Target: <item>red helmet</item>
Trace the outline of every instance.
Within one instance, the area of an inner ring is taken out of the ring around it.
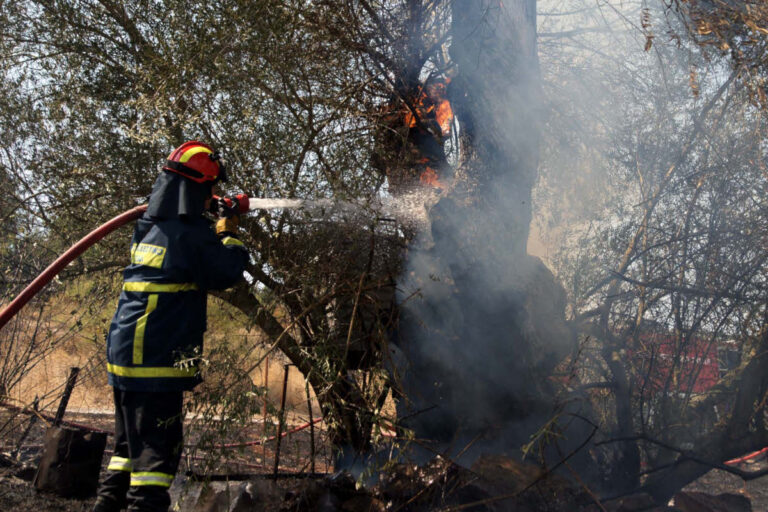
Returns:
[[[163,169],[177,173],[198,183],[226,181],[226,170],[220,159],[219,154],[208,145],[197,141],[188,141],[176,148],[169,156]]]

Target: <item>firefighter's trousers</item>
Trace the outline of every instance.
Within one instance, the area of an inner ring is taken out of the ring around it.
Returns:
[[[114,388],[115,415],[115,449],[109,463],[107,474],[99,489],[97,501],[94,510],[98,512],[112,512],[127,508],[129,512],[149,511],[154,512],[166,512],[171,504],[168,491],[178,467],[183,446],[183,418],[182,414],[183,392],[146,392],[124,391]]]

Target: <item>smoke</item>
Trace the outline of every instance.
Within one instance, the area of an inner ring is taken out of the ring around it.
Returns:
[[[472,34],[484,30],[482,54],[458,63],[459,77],[451,84],[453,109],[466,131],[454,185],[428,210],[429,228],[410,249],[400,287],[402,316],[396,338],[399,364],[396,372],[404,393],[398,413],[404,425],[414,429],[422,455],[440,452],[470,462],[481,453],[521,454],[521,447],[539,435],[543,426],[557,419],[549,434],[561,434],[560,454],[585,441],[593,427],[578,416],[589,416],[589,405],[561,392],[572,368],[564,367],[569,355],[577,354],[576,335],[566,322],[566,291],[551,271],[565,248],[594,221],[608,223],[623,212],[614,210],[618,197],[630,198],[633,194],[612,167],[612,138],[622,126],[624,113],[643,100],[626,96],[631,74],[639,81],[649,78],[646,67],[658,72],[658,56],[644,52],[645,36],[630,20],[640,20],[643,4],[624,2],[620,7],[590,2],[538,2],[538,62],[527,54],[520,23],[533,2],[505,2],[506,9],[523,11],[513,22],[503,16],[484,25],[470,26],[478,20],[454,15],[454,33]],[[537,256],[547,256],[546,264],[526,251],[528,247],[537,248]],[[450,52],[459,61],[456,45],[466,42],[456,38]],[[535,237],[528,240],[532,223]]]
[[[536,18],[531,11],[534,2],[512,2],[507,8],[521,10],[520,20],[512,21],[502,16],[487,23],[477,15],[483,7],[472,2],[455,2],[451,54],[458,65],[458,75],[449,87],[449,98],[463,130],[459,162],[452,188],[428,211],[429,228],[409,251],[406,270],[400,285],[402,310],[397,342],[404,365],[398,370],[404,396],[398,413],[403,424],[413,429],[419,440],[415,451],[427,456],[437,452],[469,461],[483,451],[515,452],[539,426],[556,413],[548,375],[568,351],[573,338],[564,323],[564,295],[545,266],[525,252],[531,214],[531,193],[538,161],[541,102],[537,81],[539,73],[532,28],[526,25]],[[482,55],[472,54],[481,39]]]

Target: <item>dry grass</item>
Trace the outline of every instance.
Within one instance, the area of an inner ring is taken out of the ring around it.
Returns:
[[[75,284],[64,293],[58,295],[49,301],[51,316],[49,337],[56,340],[54,348],[38,363],[32,367],[10,394],[11,401],[20,405],[31,404],[36,397],[41,397],[41,407],[50,412],[57,410],[58,398],[72,366],[81,368],[81,372],[68,406],[69,411],[112,411],[112,390],[107,383],[105,356],[105,335],[114,310],[114,300],[104,307],[91,309],[92,314],[72,314],[79,308],[83,290],[83,284]],[[255,367],[249,374],[253,384],[267,387],[267,398],[276,409],[280,404],[285,364],[290,363],[280,351],[273,351],[266,358],[267,345],[259,333],[249,331],[242,327],[245,323],[243,318],[216,299],[209,299],[209,329],[206,335],[206,349],[212,349],[225,340],[243,354],[241,368]],[[304,376],[294,367],[290,367],[286,401],[286,409],[301,411],[306,415],[307,403]],[[319,414],[319,406],[311,389],[314,415]],[[219,377],[214,373],[206,377],[214,385]]]

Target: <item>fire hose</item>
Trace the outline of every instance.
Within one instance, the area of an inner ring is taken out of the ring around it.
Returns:
[[[115,217],[92,231],[68,249],[52,263],[39,275],[7,306],[0,313],[0,330],[4,327],[27,303],[63,269],[76,258],[101,239],[118,228],[141,217],[147,209],[147,204],[133,208]],[[248,195],[240,194],[232,198],[222,198],[214,196],[213,208],[225,212],[242,214],[252,210],[265,207],[261,202],[249,200]]]
[[[6,307],[0,313],[0,330],[23,308],[23,306],[59,273],[65,267],[94,244],[116,229],[139,218],[147,209],[147,205],[142,205],[131,209],[115,217],[91,232],[68,249],[52,263],[36,278]]]

